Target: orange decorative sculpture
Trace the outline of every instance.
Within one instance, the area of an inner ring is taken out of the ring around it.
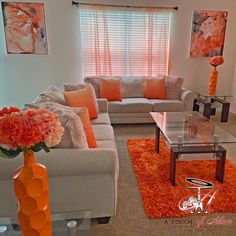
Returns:
[[[18,201],[18,218],[21,231],[23,236],[51,236],[52,234],[51,217],[49,199],[48,176],[46,167],[35,162],[34,153],[43,150],[50,152],[49,148],[57,145],[60,141],[64,130],[57,115],[45,109],[32,109],[21,111],[17,108],[11,107],[0,110],[0,157],[7,158],[13,158],[17,156],[22,152],[24,153],[24,165],[17,169],[13,174],[14,188]]]
[[[211,72],[209,85],[208,92],[209,95],[215,95],[216,93],[217,82],[218,72],[216,69],[217,66],[223,64],[224,62],[224,60],[222,56],[215,56],[210,59],[210,63],[213,67],[212,71]]]

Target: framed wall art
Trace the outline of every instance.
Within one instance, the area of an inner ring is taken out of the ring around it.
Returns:
[[[4,26],[6,43],[7,53],[10,54],[48,54],[48,50],[45,18],[44,5],[43,3],[27,2],[2,2],[2,7]]]
[[[191,37],[190,50],[190,57],[210,57],[219,55],[223,56],[223,52],[225,36],[226,27],[228,12],[226,11],[217,11],[197,10],[193,10],[192,23]]]

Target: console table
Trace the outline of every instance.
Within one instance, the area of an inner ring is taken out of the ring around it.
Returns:
[[[216,107],[213,105],[216,105],[218,103],[222,105],[221,108],[221,122],[227,122],[228,120],[230,106],[230,102],[226,100],[228,99],[226,98],[233,97],[230,95],[220,94],[210,95],[209,96],[207,92],[202,92],[194,91],[197,95],[197,97],[194,101],[193,107],[193,111],[198,111],[199,113],[200,105],[201,104],[203,104],[203,115],[209,119],[211,115],[215,115],[216,111]]]

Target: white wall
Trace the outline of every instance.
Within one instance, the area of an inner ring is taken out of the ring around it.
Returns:
[[[44,89],[53,84],[60,86],[64,82],[70,82],[77,81],[81,72],[78,48],[79,42],[77,30],[78,28],[78,20],[77,9],[71,5],[71,1],[67,0],[47,0],[41,1],[33,0],[37,2],[45,2],[45,7],[46,23],[49,51],[49,55],[7,55],[5,45],[3,27],[2,15],[0,15],[0,96],[0,106],[7,105],[17,105],[21,106],[25,103],[32,101],[38,93],[42,92]]]
[[[232,111],[235,115],[236,113],[236,61],[235,63],[233,81],[231,93],[232,97],[233,96],[231,100],[231,113]]]
[[[185,0],[181,1],[178,1],[179,11],[175,15],[175,24],[173,28],[173,38],[171,62],[171,73],[182,75],[185,79],[185,87],[193,89],[208,89],[208,83],[210,75],[210,72],[212,68],[209,63],[209,58],[188,58],[189,45],[190,39],[191,20],[192,14],[192,10],[224,10],[228,11],[228,18],[223,56],[225,60],[224,64],[218,67],[219,74],[218,77],[217,92],[230,93],[232,84],[236,54],[236,30],[235,26],[236,18],[236,1],[234,0],[217,1],[209,0]]]
[[[79,41],[78,28],[79,30],[78,12],[76,8],[71,6],[71,0],[44,0],[46,9],[47,33],[49,44],[49,56],[27,55],[6,55],[3,29],[1,19],[0,24],[0,105],[21,105],[32,100],[37,94],[51,84],[60,85],[64,82],[80,81],[82,77],[81,73],[79,45]],[[217,1],[209,0],[171,0],[167,1],[163,0],[145,0],[131,0],[127,1],[123,0],[107,0],[105,1],[85,0],[82,2],[97,2],[111,4],[134,5],[161,6],[178,6],[179,10],[174,13],[170,63],[170,73],[180,75],[185,78],[184,86],[190,89],[199,89],[208,87],[209,76],[211,68],[209,64],[209,58],[188,58],[190,38],[192,10],[227,10],[229,13],[226,34],[224,52],[225,64],[219,67],[218,89],[222,92],[231,93],[236,54],[236,28],[234,25],[236,21],[236,0]]]

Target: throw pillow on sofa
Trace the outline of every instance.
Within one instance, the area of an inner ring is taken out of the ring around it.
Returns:
[[[92,127],[89,115],[89,111],[88,111],[87,107],[72,107],[73,111],[79,116],[82,122],[83,126],[86,136],[89,148],[95,148],[97,147],[96,140]]]
[[[95,92],[97,98],[100,98],[100,80],[103,78],[109,78],[105,76],[89,76],[84,78],[84,82],[87,83],[91,84],[94,88]]]
[[[169,99],[175,99],[179,100],[180,99],[180,95],[183,84],[183,78],[175,76],[165,76],[166,95],[166,98]]]
[[[100,81],[100,98],[105,98],[109,101],[120,101],[122,100],[121,91],[121,83],[120,78],[116,79],[106,79],[102,78]]]
[[[85,84],[70,84],[64,84],[64,91],[72,91],[77,90],[81,88],[86,84],[91,84],[93,87],[95,92],[96,98],[100,98],[100,80],[103,78],[107,79],[110,77],[106,76],[87,76],[89,77],[85,77],[84,79]]]
[[[94,119],[97,118],[98,114],[98,105],[96,99],[95,93],[93,88],[92,85],[88,84],[87,83],[84,87],[74,91],[65,91],[64,94],[65,100],[67,105],[73,107],[87,107],[89,112],[89,115],[90,119]]]
[[[45,91],[41,93],[38,99],[40,100],[42,97],[46,97],[50,99],[52,101],[56,103],[63,104],[61,105],[66,105],[64,97],[63,91],[57,87],[53,85],[54,86],[51,86],[45,90]]]
[[[130,76],[128,77],[122,77],[121,80],[121,86],[122,98],[143,98],[144,96],[144,77],[142,76]]]
[[[150,99],[165,99],[166,97],[165,79],[163,76],[159,76],[157,77],[145,77],[144,93],[144,97]]]
[[[71,107],[65,106],[58,104],[57,103],[57,107],[59,107],[64,110],[69,111],[71,111],[77,115],[80,119],[82,123],[84,132],[85,132],[86,138],[88,145],[89,148],[93,148],[97,147],[96,140],[92,127],[89,115],[89,111],[88,111],[87,107]]]
[[[41,107],[45,108],[57,114],[60,118],[61,123],[64,128],[64,133],[61,142],[55,147],[58,148],[77,148],[81,149],[84,148],[88,148],[88,144],[85,129],[84,131],[83,123],[79,116],[68,107],[55,103],[51,101],[51,102],[40,103],[40,107]]]

